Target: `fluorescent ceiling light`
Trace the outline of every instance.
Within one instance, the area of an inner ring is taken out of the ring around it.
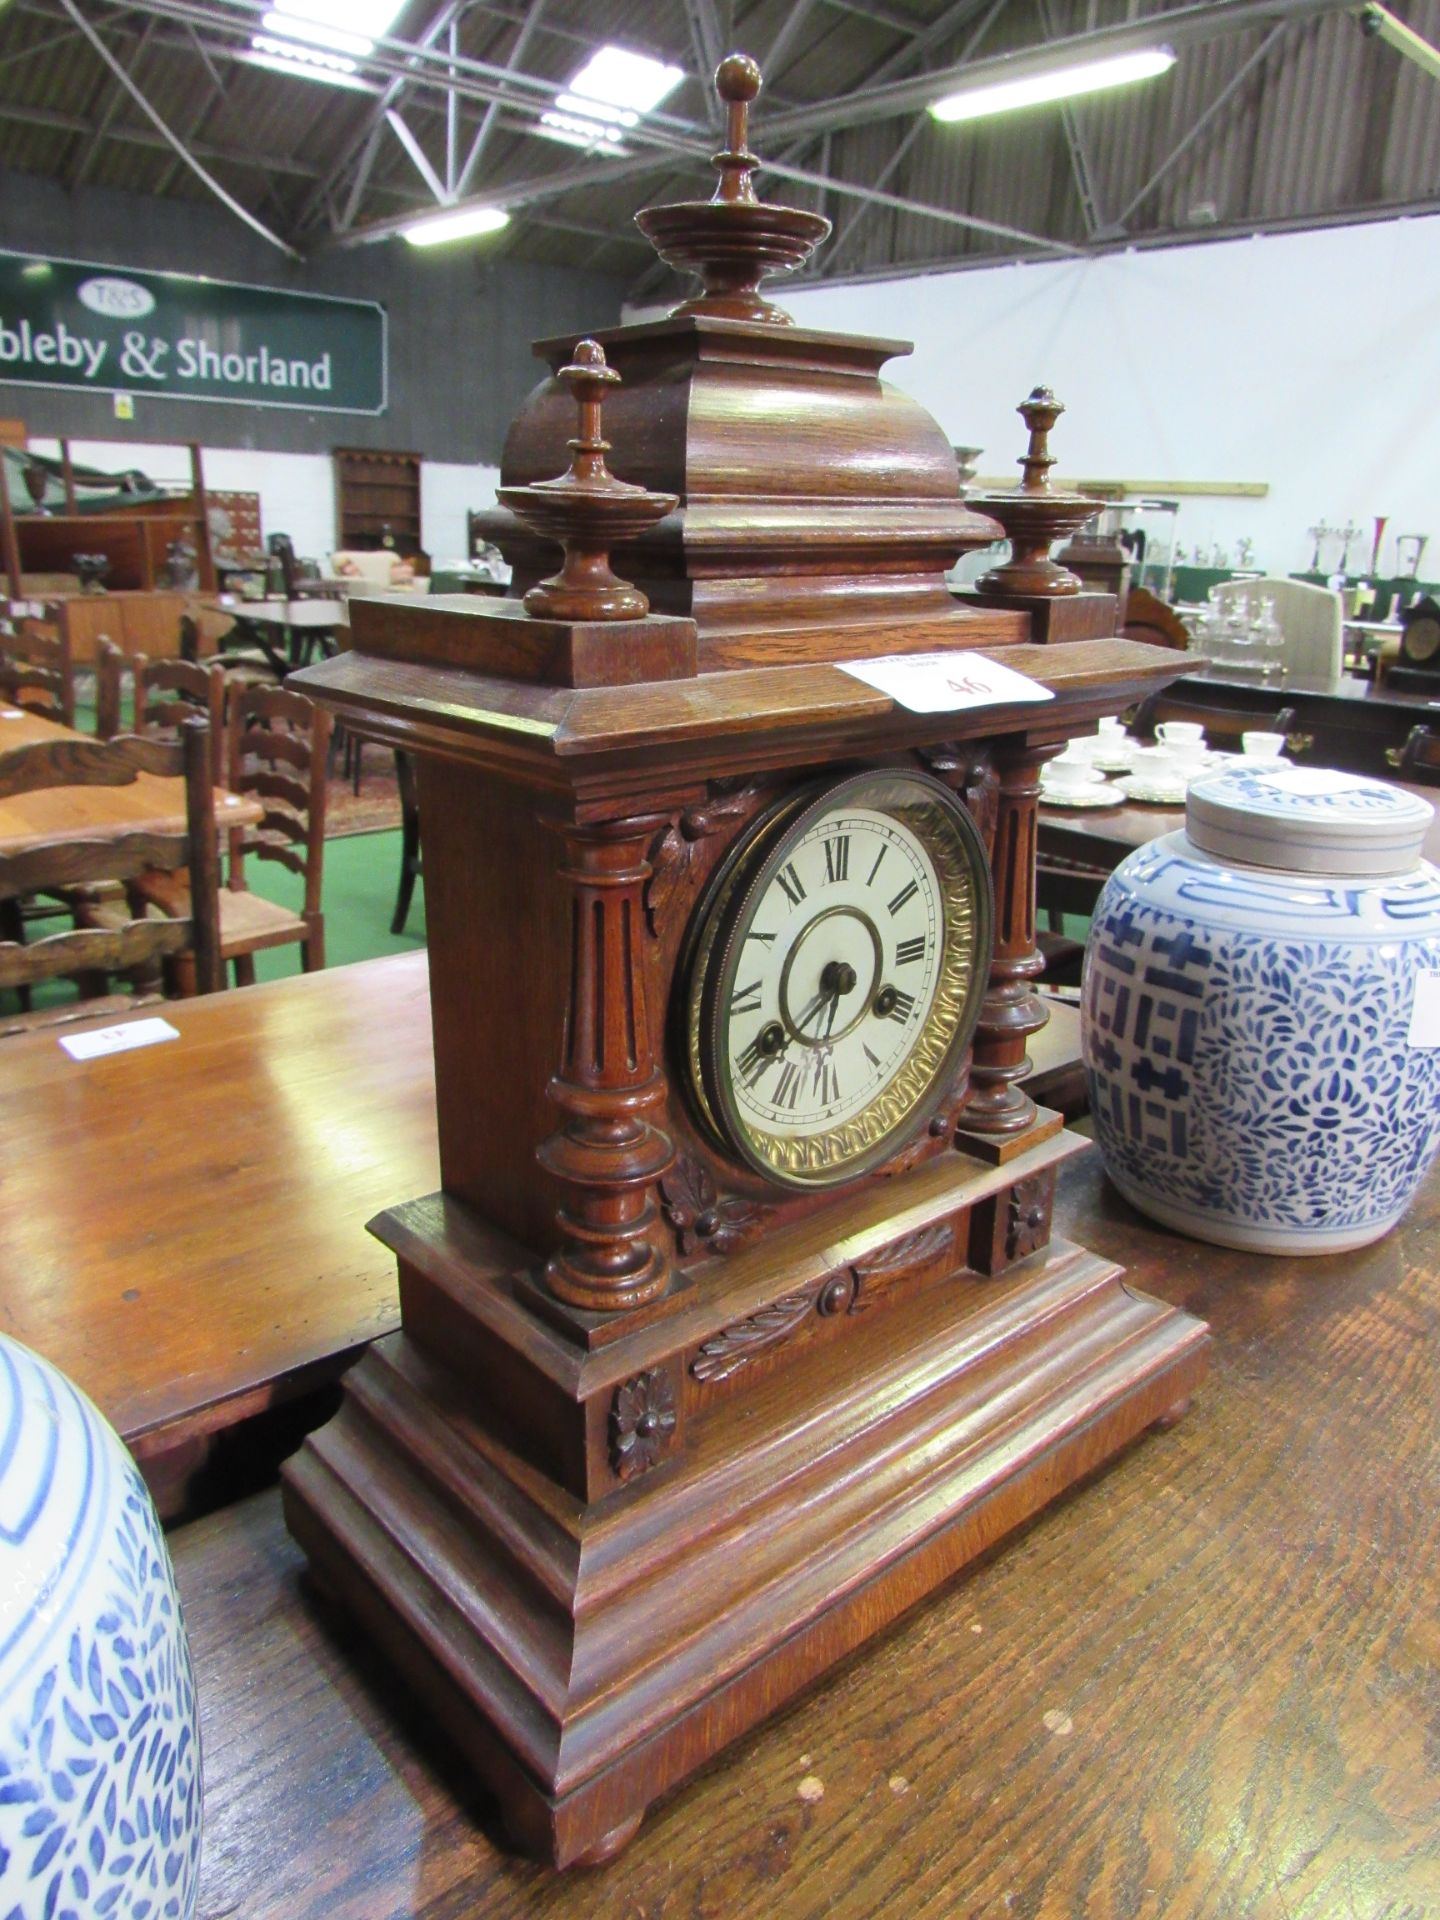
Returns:
[[[939,121],[951,123],[1079,96],[1162,74],[1175,64],[1175,53],[1169,46],[1160,46],[1067,66],[957,92],[932,104],[929,111]]]
[[[288,0],[264,14],[262,24],[267,32],[253,35],[248,53],[239,56],[250,64],[289,75],[370,92],[376,89],[358,76],[355,57],[364,58],[374,51],[374,37],[386,33],[400,11],[404,0]],[[312,48],[330,50],[318,54]]]
[[[481,206],[443,213],[421,219],[402,230],[403,236],[411,245],[423,247],[499,230],[509,224],[509,214],[502,208]]]
[[[610,155],[627,153],[617,129],[589,119],[551,110],[544,113],[534,130],[549,138],[587,150],[602,151]]]
[[[682,70],[613,45],[606,45],[596,52],[570,83],[569,92],[593,101],[639,113],[651,112],[685,77]]]
[[[582,115],[588,119],[619,126],[632,127],[638,124],[639,116],[636,112],[591,99],[571,92],[562,92],[556,96],[555,105],[560,112]]]
[[[266,40],[264,36],[255,36],[251,49],[236,56],[243,63],[303,80],[320,82],[372,94],[376,90],[355,71],[355,62],[335,59],[333,66],[313,64],[302,48],[296,46],[292,52],[284,43]]]
[[[264,15],[262,24],[269,34],[283,36],[287,42],[298,41],[343,53],[363,57],[373,52],[375,42],[371,39],[312,21],[287,12],[271,10]],[[261,37],[257,36],[251,44],[257,46]]]

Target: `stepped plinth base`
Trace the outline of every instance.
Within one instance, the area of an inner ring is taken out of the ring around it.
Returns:
[[[997,1174],[956,1160],[954,1187],[937,1198],[934,1169],[896,1184],[896,1211],[833,1253],[882,1285],[858,1285],[832,1336],[696,1345],[684,1379],[684,1425],[673,1452],[610,1495],[586,1503],[532,1463],[536,1451],[452,1351],[442,1365],[404,1332],[377,1343],[347,1378],[344,1408],[286,1470],[286,1516],[326,1588],[353,1613],[496,1794],[517,1845],[558,1867],[605,1859],[629,1838],[647,1806],[1029,1516],[1185,1402],[1205,1369],[1206,1329],[1188,1315],[1128,1290],[1114,1264],[1058,1241],[988,1276],[933,1253],[947,1244],[978,1265],[1004,1244],[1003,1220],[1045,1233],[1049,1171],[1071,1143],[1052,1142]],[[773,1237],[777,1310],[814,1282],[789,1230]],[[944,1225],[916,1228],[916,1192]],[[639,1329],[636,1360],[654,1350],[656,1329]],[[604,1364],[623,1380],[624,1353]]]

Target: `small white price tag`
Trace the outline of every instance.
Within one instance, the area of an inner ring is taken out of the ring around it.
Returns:
[[[1292,767],[1255,776],[1259,782],[1279,792],[1303,795],[1326,796],[1355,791],[1371,783],[1363,777],[1328,769]]]
[[[1440,1048],[1440,972],[1430,971],[1417,976],[1408,1035],[1408,1045],[1412,1048]]]
[[[59,1044],[74,1060],[83,1061],[104,1055],[147,1046],[179,1038],[179,1031],[162,1018],[151,1017],[114,1025],[80,1034],[59,1036]]]
[[[946,651],[836,663],[842,670],[882,692],[912,712],[960,711],[986,706],[1048,701],[1055,697],[1052,690],[983,653],[971,651]]]

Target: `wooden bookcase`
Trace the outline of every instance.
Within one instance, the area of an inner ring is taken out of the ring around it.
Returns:
[[[398,551],[408,554],[420,549],[420,455],[415,453],[338,448],[334,450],[337,514],[336,549],[377,549],[388,526]]]

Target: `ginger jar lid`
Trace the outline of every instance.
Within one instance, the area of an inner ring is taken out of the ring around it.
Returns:
[[[1416,864],[1435,812],[1431,805],[1407,789],[1363,776],[1329,769],[1289,766],[1252,769],[1236,766],[1192,780],[1187,795],[1187,834],[1193,845],[1225,861],[1303,873],[1380,877],[1409,871]]]

